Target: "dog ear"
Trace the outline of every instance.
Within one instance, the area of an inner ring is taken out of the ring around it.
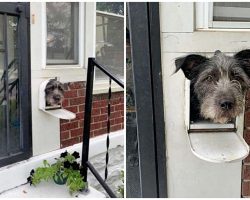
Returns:
[[[240,64],[248,76],[249,78],[250,76],[250,49],[245,49],[247,50],[243,50],[239,52],[234,55],[234,58],[238,60]]]
[[[184,73],[186,78],[188,78],[190,80],[194,78],[196,73],[193,72],[197,72],[196,67],[197,67],[201,64],[207,61],[209,59],[205,57],[200,55],[192,54],[185,57],[177,58],[175,61],[176,69],[175,74],[181,68]]]

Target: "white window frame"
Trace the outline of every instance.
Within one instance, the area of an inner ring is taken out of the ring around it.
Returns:
[[[196,13],[196,28],[199,29],[250,29],[250,22],[239,22],[221,21],[213,21],[213,2],[197,2],[195,3]]]
[[[77,58],[78,58],[77,64],[67,64],[67,60],[64,64],[53,65],[55,64],[47,64],[47,24],[46,7],[46,3],[43,3],[42,10],[43,10],[42,15],[43,20],[43,24],[42,24],[44,32],[42,35],[42,41],[44,41],[42,46],[42,50],[45,56],[45,58],[43,58],[43,68],[46,69],[56,69],[75,68],[81,68],[85,67],[86,68],[87,66],[83,64],[87,63],[85,56],[85,50],[84,52],[85,42],[85,26],[86,24],[84,23],[85,21],[86,10],[84,2],[79,2],[79,10],[78,29],[78,54]]]

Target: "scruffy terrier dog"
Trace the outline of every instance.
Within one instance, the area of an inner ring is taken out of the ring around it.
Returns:
[[[45,89],[46,106],[56,106],[61,105],[62,101],[63,101],[64,93],[64,89],[63,84],[55,79],[51,79],[46,86]]]
[[[233,56],[228,56],[217,50],[213,57],[209,58],[199,55],[194,54],[175,59],[176,69],[176,73],[180,68],[184,73],[186,78],[190,79],[190,89],[191,101],[190,110],[191,114],[190,116],[191,122],[201,118],[210,120],[216,123],[226,123],[231,121],[241,113],[243,112],[244,100],[245,94],[250,85],[250,49],[246,50],[243,50],[237,53]]]

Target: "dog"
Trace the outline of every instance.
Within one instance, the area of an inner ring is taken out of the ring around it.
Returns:
[[[232,56],[228,56],[218,50],[215,53],[213,57],[209,58],[201,55],[193,54],[175,59],[176,71],[182,70],[186,78],[190,80],[190,94],[191,98],[190,107],[190,121],[196,121],[202,119],[209,120],[215,123],[219,123],[223,124],[232,121],[244,111],[244,101],[246,92],[250,85],[250,48],[239,52]]]
[[[45,92],[46,106],[56,106],[61,105],[62,102],[64,97],[64,88],[63,84],[55,79],[51,79],[47,84],[45,88]]]

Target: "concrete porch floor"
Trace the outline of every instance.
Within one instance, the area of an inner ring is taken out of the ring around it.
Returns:
[[[0,198],[71,198],[75,197],[82,198],[106,198],[104,194],[91,187],[89,187],[89,191],[88,192],[76,193],[71,196],[66,185],[58,185],[51,181],[52,182],[41,182],[39,185],[35,186],[30,186],[29,184],[25,184],[9,190],[4,192],[0,194]]]

